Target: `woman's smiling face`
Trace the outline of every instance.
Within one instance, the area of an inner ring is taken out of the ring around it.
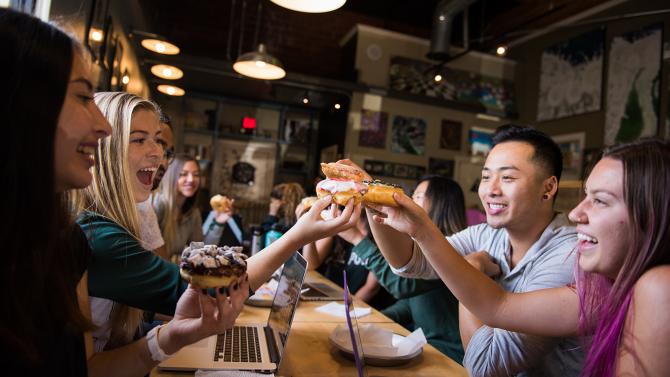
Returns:
[[[185,162],[179,174],[177,185],[177,189],[179,194],[186,198],[189,198],[195,195],[199,187],[200,177],[200,170],[198,165],[194,160],[190,160]]]
[[[149,198],[153,184],[153,177],[160,163],[163,156],[163,151],[161,139],[160,140],[162,130],[159,123],[159,118],[155,112],[147,109],[138,108],[134,111],[132,116],[128,152],[128,163],[131,176],[134,198],[136,202],[143,202]]]

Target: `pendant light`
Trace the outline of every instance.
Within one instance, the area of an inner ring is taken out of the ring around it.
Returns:
[[[258,1],[258,6],[256,22],[255,41],[254,45],[258,45],[257,50],[245,53],[239,56],[233,66],[233,70],[242,75],[253,78],[267,80],[276,80],[285,77],[286,73],[280,61],[273,56],[267,53],[266,46],[262,43],[257,44],[260,24],[261,24],[262,8],[262,1]],[[241,37],[245,31],[242,26]],[[244,19],[244,12],[241,17]]]
[[[346,0],[270,0],[274,3],[285,8],[299,12],[312,13],[323,13],[335,10],[341,7],[345,4]]]
[[[242,75],[258,79],[271,80],[282,79],[287,74],[279,60],[266,52],[265,44],[260,43],[257,51],[249,52],[242,55],[237,59],[233,66],[234,70]]]

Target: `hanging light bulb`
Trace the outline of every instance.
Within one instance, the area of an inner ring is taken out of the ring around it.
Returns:
[[[321,13],[333,11],[341,7],[345,4],[346,0],[270,0],[274,3],[285,8],[299,12],[312,13]]]
[[[102,30],[95,28],[91,28],[89,35],[89,37],[92,41],[97,42],[102,42],[103,40],[104,35]]]
[[[280,61],[266,52],[265,44],[260,43],[257,51],[250,52],[240,55],[233,65],[233,69],[238,73],[245,76],[258,79],[271,80],[276,80],[285,77],[286,73]]]
[[[180,50],[177,46],[173,44],[163,40],[155,39],[145,39],[141,41],[141,45],[148,50],[162,54],[170,55],[174,55],[179,54]]]
[[[436,82],[440,82],[442,80],[442,76],[438,74],[437,73],[434,77],[434,81]]]
[[[162,84],[157,86],[158,91],[171,96],[182,96],[186,93],[185,92],[182,88],[175,86]]]
[[[183,77],[183,71],[178,68],[174,66],[166,65],[162,64],[158,64],[151,67],[151,72],[156,76],[165,79],[171,80],[175,80],[179,79]]]
[[[504,46],[498,46],[496,50],[496,54],[500,56],[504,56],[506,54],[507,50],[508,49]]]
[[[341,109],[341,105],[339,103],[335,103],[334,108],[337,110]]]

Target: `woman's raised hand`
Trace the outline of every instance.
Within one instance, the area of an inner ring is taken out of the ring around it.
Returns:
[[[350,200],[342,212],[331,219],[325,220],[321,217],[321,212],[331,204],[332,198],[330,195],[316,201],[309,210],[301,216],[289,232],[295,235],[301,245],[334,235],[355,225],[360,216],[361,210],[361,204],[354,206],[353,200]]]
[[[216,297],[212,297],[200,289],[191,285],[182,295],[177,304],[174,317],[160,332],[159,343],[162,349],[169,354],[174,353],[182,347],[209,336],[222,333],[233,327],[236,319],[244,307],[244,302],[248,296],[249,290],[248,278],[245,273],[238,282],[226,289],[221,288],[216,290]]]
[[[404,194],[394,193],[393,196],[399,207],[382,206],[371,204],[366,204],[366,206],[376,212],[372,219],[377,223],[387,225],[398,231],[406,234],[411,237],[415,238],[419,232],[426,224],[430,224],[431,221],[424,209],[418,205],[410,198]]]

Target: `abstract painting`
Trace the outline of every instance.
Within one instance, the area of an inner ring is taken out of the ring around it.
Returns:
[[[440,148],[450,150],[455,150],[457,151],[461,149],[462,122],[460,122],[449,120],[442,120],[441,129],[440,144]]]
[[[659,112],[659,95],[663,24],[656,24],[645,28],[614,37],[610,45],[608,66],[607,105],[605,129],[605,144],[609,145],[621,141],[630,141],[641,137],[656,135],[658,126]]]
[[[426,123],[423,119],[400,116],[395,116],[393,120],[392,137],[392,152],[401,153],[405,153],[415,155],[424,155],[425,145]]]
[[[487,76],[467,71],[444,67],[436,68],[434,64],[402,57],[392,57],[389,74],[390,89],[394,91],[435,98],[467,105],[471,105],[476,108],[484,107],[487,112],[503,115],[513,115],[517,113],[514,95],[514,82],[496,77]],[[436,73],[441,76],[443,80],[437,81],[433,80]]]
[[[476,127],[472,127],[469,132],[469,139],[471,150],[472,156],[479,156],[486,157],[491,148],[493,144],[492,137],[495,131],[488,129]]]
[[[381,148],[385,148],[386,144],[387,129],[388,123],[388,114],[385,112],[380,112],[368,110],[362,110],[360,123],[361,127],[359,134],[359,146],[364,147]]]
[[[597,111],[601,109],[604,40],[605,32],[604,28],[597,28],[561,43],[551,46],[543,51],[541,62],[540,85],[537,117],[538,121],[551,120],[589,112]]]

